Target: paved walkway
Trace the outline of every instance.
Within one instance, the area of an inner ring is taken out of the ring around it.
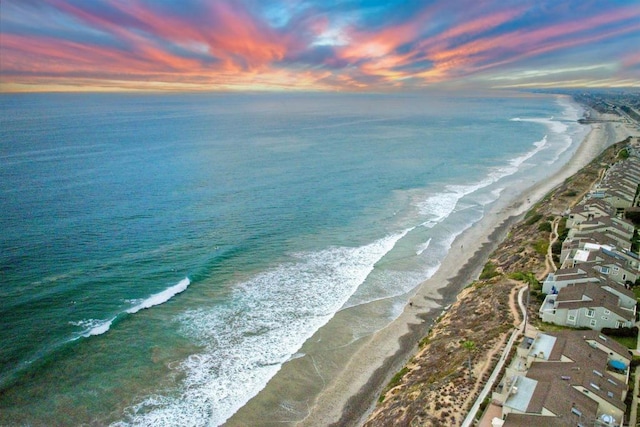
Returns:
[[[480,405],[489,394],[509,355],[515,340],[521,335],[526,323],[526,307],[523,301],[523,295],[528,288],[527,286],[523,286],[518,293],[518,304],[523,314],[523,320],[517,328],[512,333],[508,341],[496,366],[466,417],[462,424],[462,427],[468,427],[472,426]]]

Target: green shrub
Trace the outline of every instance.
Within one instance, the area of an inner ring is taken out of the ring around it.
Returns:
[[[409,370],[407,367],[403,367],[400,371],[395,374],[389,383],[386,389],[390,389],[398,385],[404,376]]]
[[[497,270],[497,266],[492,262],[490,261],[485,264],[485,265],[480,275],[480,280],[487,280],[499,275],[500,274]]]
[[[564,217],[559,221],[557,230],[558,234],[558,239],[561,243],[565,241],[568,235],[569,229],[566,227],[567,219],[568,218]]]
[[[480,405],[479,408],[479,414],[485,413],[484,412],[491,401],[491,399],[490,397],[486,397]]]
[[[546,255],[548,250],[549,245],[549,241],[545,239],[540,239],[533,244],[533,247],[536,252],[541,255]]]
[[[532,225],[534,224],[542,218],[543,216],[542,214],[535,212],[533,214],[529,216],[527,213],[527,219],[525,222],[526,225]]]
[[[552,230],[552,224],[548,221],[544,221],[538,225],[538,231],[545,232],[551,232]]]
[[[531,289],[536,289],[541,290],[541,286],[534,273],[532,272],[514,272],[509,275],[510,278],[519,281],[529,284]]]
[[[563,243],[561,241],[557,240],[552,245],[552,254],[556,255],[560,255],[562,250],[562,245]]]
[[[626,148],[621,150],[620,151],[618,154],[618,158],[625,160],[629,158],[629,153],[627,149]]]

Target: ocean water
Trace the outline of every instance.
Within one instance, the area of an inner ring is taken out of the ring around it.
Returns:
[[[480,219],[493,204],[512,197],[565,164],[589,129],[575,123],[583,111],[568,98],[520,93],[456,96],[430,93],[417,95],[334,94],[177,94],[173,95],[55,94],[1,95],[0,106],[0,425],[101,425],[188,426],[221,425],[268,385],[292,361],[309,356],[301,350],[341,311],[364,306],[367,317],[353,320],[344,332],[352,341],[374,332],[398,316],[417,286],[435,272],[457,236]],[[297,419],[287,397],[281,393],[275,406]]]

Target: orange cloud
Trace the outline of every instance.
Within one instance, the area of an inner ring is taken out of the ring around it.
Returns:
[[[282,19],[271,22],[255,3],[238,0],[219,0],[212,2],[156,3],[138,0],[129,1],[97,0],[90,2],[72,2],[65,0],[42,0],[37,9],[13,0],[4,0],[16,5],[10,13],[29,8],[28,16],[45,11],[64,18],[43,32],[21,19],[9,20],[3,7],[2,22],[13,24],[0,26],[0,71],[3,81],[18,84],[75,84],[85,82],[130,88],[137,83],[142,87],[238,88],[311,89],[377,89],[427,85],[525,65],[534,58],[556,58],[558,52],[571,48],[585,47],[606,40],[624,39],[640,31],[640,7],[593,8],[586,4],[576,19],[551,11],[521,3],[516,8],[502,9],[499,2],[470,2],[463,7],[440,2],[425,7],[419,6],[413,15],[402,13],[383,19],[371,19],[376,29],[354,15],[347,19],[338,15],[344,4],[306,2],[286,5],[277,2]],[[634,51],[618,60],[620,67],[633,69],[640,62]],[[395,10],[392,2],[374,10]],[[588,53],[589,57],[599,61],[598,53]]]

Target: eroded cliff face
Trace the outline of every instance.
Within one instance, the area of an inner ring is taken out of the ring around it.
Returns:
[[[418,352],[393,379],[381,397],[377,406],[366,422],[365,426],[437,426],[460,425],[497,362],[510,332],[522,321],[516,300],[516,290],[523,285],[522,280],[534,276],[541,280],[552,267],[544,260],[553,237],[549,230],[554,228],[554,221],[560,224],[558,234],[562,233],[562,214],[581,199],[599,177],[602,170],[616,160],[616,153],[625,145],[619,142],[610,148],[534,206],[510,231],[505,239],[491,255],[482,275],[483,279],[473,283],[462,291],[457,300],[434,325],[429,334],[420,343]],[[539,307],[539,288],[532,286],[529,310],[529,318],[535,318]],[[471,350],[465,343],[473,342]]]

